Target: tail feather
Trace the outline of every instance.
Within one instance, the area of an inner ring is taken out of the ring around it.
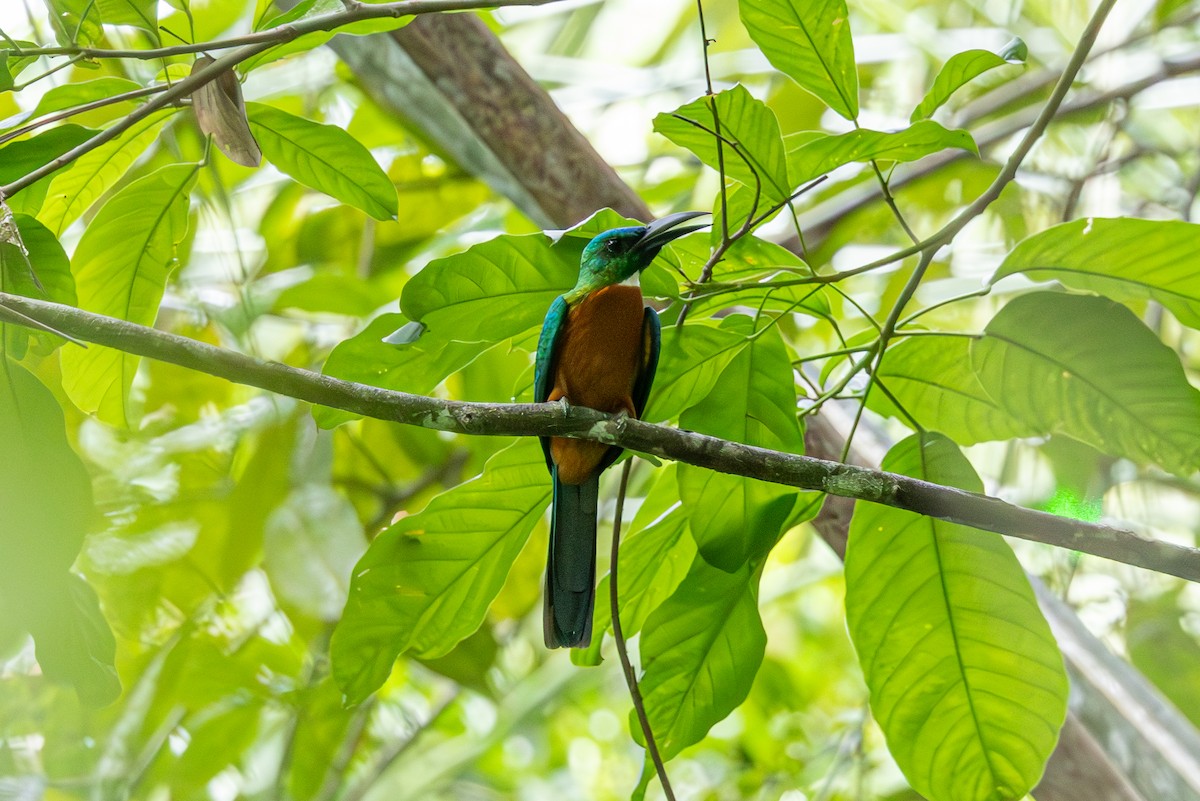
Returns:
[[[551,526],[544,606],[544,634],[546,647],[585,647],[590,645],[595,591],[595,580],[598,473],[581,485],[565,484],[559,481],[556,466],[553,472],[553,493]]]

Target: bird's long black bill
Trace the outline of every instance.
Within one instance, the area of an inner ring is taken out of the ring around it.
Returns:
[[[710,214],[707,212],[689,211],[671,214],[654,221],[647,225],[644,235],[637,243],[636,248],[640,250],[648,250],[660,248],[671,241],[694,231],[707,227],[710,223],[706,223],[683,226],[680,224],[689,220]]]

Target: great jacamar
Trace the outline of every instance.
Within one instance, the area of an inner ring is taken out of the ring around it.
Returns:
[[[679,226],[705,212],[675,213],[647,225],[611,229],[593,238],[584,248],[577,285],[552,303],[544,322],[537,349],[535,376],[535,401],[564,401],[570,404],[639,418],[644,410],[657,367],[660,345],[660,325],[657,313],[644,305],[638,278],[666,243],[707,224]],[[553,482],[550,540],[544,606],[544,636],[547,647],[585,647],[590,643],[594,601],[598,486],[600,473],[618,459],[622,449],[589,440],[542,437],[541,442]]]

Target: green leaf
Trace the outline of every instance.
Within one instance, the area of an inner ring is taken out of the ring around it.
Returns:
[[[360,333],[338,344],[329,355],[323,367],[324,374],[350,381],[427,396],[447,377],[458,372],[482,355],[485,349],[476,343],[456,342],[428,332],[410,344],[395,345],[384,342],[384,338],[406,324],[407,318],[399,314],[385,314],[375,319]],[[320,426],[330,428],[360,416],[327,407],[315,407],[312,414]]]
[[[490,604],[500,590],[514,560],[549,503],[551,490],[542,452],[533,438],[524,438],[488,460],[482,475],[435,497],[421,513],[403,518],[376,538],[355,568],[345,612],[332,637],[331,652],[334,678],[351,704],[362,701],[385,682],[397,657],[406,651],[425,658],[443,655],[480,627]]]
[[[20,238],[20,245],[10,241],[0,242],[0,291],[38,298],[72,306],[76,304],[75,286],[67,255],[54,235],[34,218],[23,214],[17,214],[11,219]],[[23,354],[27,338],[36,334],[29,329],[0,323],[0,332],[3,332],[2,345],[14,359]],[[56,347],[62,340],[55,336],[39,335],[48,342],[50,347]],[[35,281],[35,276],[42,285],[40,289]]]
[[[922,335],[903,338],[888,349],[879,371],[879,378],[905,409],[925,429],[943,433],[961,445],[1036,435],[1034,428],[1013,417],[985,391],[971,365],[970,349],[973,337]],[[894,417],[907,425],[909,421],[883,392],[876,390],[869,395],[868,406],[880,414]]]
[[[320,124],[259,103],[246,103],[246,110],[251,129],[264,155],[274,166],[300,183],[359,209],[378,220],[393,220],[397,213],[397,193],[393,184],[368,150],[344,130],[336,126]]]
[[[498,342],[528,331],[541,324],[553,300],[574,285],[578,274],[578,258],[551,246],[545,235],[503,235],[471,247],[467,251],[432,261],[405,285],[400,301],[400,308],[410,319],[424,324],[431,334],[461,342]]]
[[[5,130],[11,130],[29,119],[35,119],[44,115],[111,97],[142,88],[141,85],[131,80],[114,76],[106,76],[97,79],[63,84],[49,89],[41,98],[32,112],[22,116]],[[51,132],[63,129],[55,128]]]
[[[15,89],[15,80],[26,67],[36,61],[36,57],[28,56],[18,56],[10,55],[13,51],[5,49],[0,49],[0,92],[9,91]],[[15,42],[21,48],[38,48],[37,43],[21,40]],[[5,44],[9,44],[6,39]]]
[[[847,623],[870,693],[872,711],[887,739],[889,749],[914,790],[933,801],[1001,801],[1023,797],[1040,778],[1065,716],[1068,685],[1060,653],[1018,561],[1001,536],[887,507],[859,503],[852,519],[845,562]],[[893,447],[883,462],[882,469],[972,491],[982,491],[981,482],[954,444],[939,435],[912,436]]]
[[[766,637],[757,609],[757,573],[746,567],[728,574],[696,558],[691,571],[678,588],[646,621],[640,643],[644,672],[639,684],[646,711],[663,759],[671,759],[688,746],[700,741],[714,724],[723,719],[746,698],[765,651]],[[631,728],[640,741],[640,729],[631,713]]]
[[[663,331],[659,365],[647,408],[642,417],[647,421],[656,422],[673,419],[708,395],[720,374],[739,352],[751,343],[741,334],[701,322],[693,322],[680,328],[670,327]]]
[[[793,187],[788,177],[784,146],[779,124],[773,111],[739,84],[711,96],[704,96],[673,111],[659,114],[654,118],[654,130],[693,153],[704,163],[714,169],[720,169],[721,159],[718,155],[718,141],[713,134],[718,127],[714,121],[714,106],[719,122],[719,131],[724,138],[737,145],[736,149],[727,143],[721,149],[726,175],[752,188],[760,185],[765,198],[777,202],[787,197]]]
[[[140,121],[116,139],[100,146],[77,159],[67,170],[58,172],[50,182],[46,201],[36,215],[56,236],[61,236],[67,227],[85,212],[114,186],[141,155],[156,142],[166,121],[174,114],[175,110],[166,110],[152,114]]]
[[[136,27],[151,33],[152,37],[157,41],[158,33],[157,0],[96,0],[96,5],[105,24],[114,25],[126,25]]]
[[[266,522],[263,546],[263,565],[276,593],[283,601],[314,619],[329,623],[337,621],[348,595],[351,572],[367,543],[353,504],[326,484],[306,484],[293,491],[282,506],[275,509]]]
[[[412,21],[416,17],[406,16],[363,20],[339,27],[335,30],[310,32],[284,43],[246,61],[237,68],[244,73],[293,54],[312,50],[327,42],[337,34],[366,35],[397,30]],[[345,5],[339,0],[303,0],[288,11],[261,22],[255,26],[255,30],[264,30],[289,24],[295,21],[345,10]],[[256,14],[256,19],[263,19]]]
[[[200,168],[195,164],[168,165],[126,186],[103,205],[81,238],[73,260],[80,308],[147,326],[153,325],[169,272],[176,260],[176,245],[184,239],[188,224],[189,192]],[[128,397],[138,363],[137,356],[100,346],[72,348],[62,352],[63,387],[76,406],[113,424],[127,425],[129,420]]]
[[[0,359],[0,441],[4,441],[5,457],[0,463],[0,551],[6,555],[0,563],[0,606],[14,623],[34,635],[39,663],[50,678],[71,683],[85,702],[103,704],[120,692],[113,668],[112,636],[89,587],[69,572],[94,516],[91,482],[82,462],[69,445],[61,407],[51,392],[28,371],[7,359]]]
[[[99,13],[93,0],[44,0],[52,27],[55,29],[56,38],[61,45],[90,44],[99,41],[103,35]]]
[[[1127,308],[1103,298],[1040,291],[1012,299],[988,324],[985,336],[971,345],[971,360],[984,389],[1008,414],[1042,434],[1060,433],[1089,444],[1106,453],[1142,463],[1156,463],[1175,474],[1186,475],[1200,467],[1200,393],[1189,384],[1176,353],[1166,346]]]
[[[1101,294],[1120,301],[1152,299],[1167,307],[1184,325],[1200,329],[1200,275],[1195,268],[1195,255],[1200,252],[1200,225],[1188,222],[1126,218],[1086,218],[1055,226],[1020,242],[1005,259],[991,279],[993,284],[1005,276],[1021,273],[1036,281],[1058,281],[1071,288]]]
[[[910,121],[915,122],[929,117],[960,88],[980,75],[992,69],[1010,64],[1023,63],[1027,56],[1027,48],[1021,39],[1015,38],[998,54],[983,50],[969,50],[952,56],[943,66],[935,78],[933,85],[921,102],[912,113]]]
[[[707,396],[680,416],[680,427],[725,439],[797,454],[803,453],[803,436],[798,423],[795,384],[791,362],[777,325],[756,333],[754,320],[744,315],[733,315],[722,320],[721,328],[746,338],[747,343],[728,364]],[[682,464],[678,468],[679,497],[690,520],[690,527],[701,556],[710,564],[730,573],[768,552],[781,535],[799,494],[794,490],[777,485]]]
[[[843,117],[852,120],[858,117],[858,81],[846,3],[842,0],[739,0],[741,19],[751,37],[775,67],[792,78]]]
[[[0,149],[0,182],[10,183],[49,163],[56,158],[94,136],[98,132],[77,125],[67,124],[55,128],[33,137],[9,143]],[[12,199],[5,198],[11,204]],[[27,189],[21,193],[31,191]],[[20,194],[13,197],[20,198]]]
[[[911,162],[940,151],[955,148],[977,154],[978,150],[970,134],[962,130],[949,130],[931,120],[923,120],[897,132],[880,132],[867,129],[858,129],[842,134],[817,138],[789,153],[789,162],[794,168],[793,180],[798,184],[802,184],[846,164],[873,160]]]

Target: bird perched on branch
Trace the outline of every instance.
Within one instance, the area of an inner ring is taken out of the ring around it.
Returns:
[[[639,418],[644,410],[656,370],[660,347],[660,325],[657,313],[644,305],[638,278],[666,243],[708,224],[680,225],[706,212],[675,213],[647,225],[611,229],[593,238],[584,250],[576,287],[553,301],[543,324],[536,355],[535,401],[556,401]],[[547,647],[585,647],[590,643],[594,602],[598,487],[600,473],[616,461],[622,449],[589,440],[549,437],[540,438],[553,483],[551,528],[544,607],[544,636]]]

